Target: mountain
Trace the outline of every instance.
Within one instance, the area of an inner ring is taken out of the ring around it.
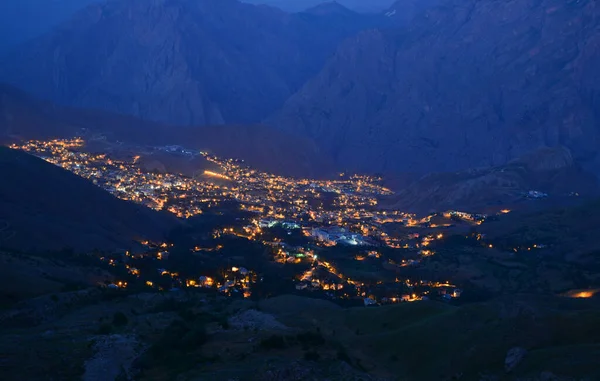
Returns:
[[[319,5],[325,3],[331,2],[331,0],[243,0],[243,1],[254,4],[263,4],[279,8],[289,12],[300,12]],[[394,0],[338,0],[337,2],[343,6],[358,12],[364,12],[377,13],[387,8],[392,4]]]
[[[241,3],[236,0],[116,0],[88,6],[52,31],[12,51],[0,64],[1,79],[42,98],[69,105],[101,109],[177,125],[206,125],[258,122],[280,107],[288,97],[300,88],[304,82],[319,71],[328,57],[333,54],[339,42],[363,29],[377,25],[384,18],[350,13],[350,17],[340,18],[340,14],[288,14],[276,8]]]
[[[102,0],[5,0],[0,3],[0,54],[15,46],[28,40],[37,37],[50,30],[55,26],[64,21],[77,11],[89,4],[99,2]]]
[[[396,25],[405,25],[409,23],[427,9],[432,8],[445,0],[398,0],[392,4],[389,8],[384,11],[384,15],[390,19]]]
[[[522,1],[482,0],[452,0],[426,11],[403,30],[369,30],[345,41],[319,74],[288,100],[282,109],[267,119],[267,123],[297,134],[314,138],[326,150],[334,153],[337,163],[351,169],[368,171],[443,172],[469,168],[501,165],[539,148],[564,146],[571,150],[574,160],[600,174],[600,112],[600,95],[598,21],[600,9],[595,1],[526,0]]]
[[[223,157],[244,159],[249,164],[262,170],[284,175],[303,177],[322,177],[333,173],[335,169],[330,159],[309,139],[294,136],[279,130],[260,125],[232,125],[189,127],[178,127],[145,121],[132,117],[95,110],[74,108],[36,99],[21,91],[10,86],[0,84],[0,142],[6,143],[34,139],[81,136],[95,138],[101,136],[111,141],[119,141],[136,145],[150,145],[159,146],[173,144],[213,153]]]
[[[458,172],[429,174],[416,181],[393,196],[391,204],[394,208],[420,212],[443,211],[451,209],[458,210],[483,210],[491,208],[499,209],[523,204],[527,199],[525,195],[532,190],[545,193],[551,196],[555,204],[557,198],[567,198],[571,195],[592,196],[598,193],[597,179],[591,174],[584,171],[575,163],[569,150],[563,147],[544,148],[514,160],[502,166],[472,169]]]
[[[303,12],[309,14],[319,16],[323,16],[335,14],[346,16],[354,16],[356,13],[340,3],[336,1],[327,1],[329,2],[324,2],[308,9]]]
[[[56,250],[68,247],[79,250],[128,248],[134,245],[134,241],[144,239],[161,240],[168,231],[179,224],[175,218],[138,205],[120,200],[86,180],[31,155],[4,147],[0,147],[0,175],[3,180],[0,185],[0,247],[27,250]]]

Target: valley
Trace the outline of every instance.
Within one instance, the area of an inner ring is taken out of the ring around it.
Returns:
[[[600,239],[600,75],[600,7],[592,0],[2,0],[0,16],[0,380],[63,381],[600,381]]]
[[[546,273],[525,283],[506,283],[505,274],[490,275],[488,266],[515,267],[509,273],[511,279],[532,266],[526,259],[532,249],[544,255],[552,268],[565,259],[553,257],[552,243],[547,237],[530,243],[524,239],[500,250],[494,247],[504,240],[501,236],[490,240],[481,237],[494,234],[494,229],[483,234],[487,226],[507,218],[512,211],[498,208],[495,212],[482,213],[449,210],[420,215],[380,206],[380,200],[393,197],[394,192],[381,185],[383,179],[372,176],[339,174],[337,179],[323,180],[282,177],[257,170],[236,159],[227,159],[177,146],[153,146],[115,145],[107,141],[88,142],[80,138],[27,142],[10,148],[28,152],[86,179],[122,200],[137,203],[160,212],[167,212],[185,221],[181,226],[165,236],[163,241],[142,238],[121,251],[102,251],[94,256],[119,275],[109,286],[119,288],[138,287],[162,290],[186,288],[203,288],[234,296],[265,297],[288,292],[312,295],[350,305],[378,305],[430,299],[458,302],[492,296],[508,289],[512,292],[526,292],[539,287],[558,293],[581,286],[592,287],[597,281],[588,269],[575,278],[570,270],[554,274],[555,280],[545,279]],[[143,162],[157,155],[173,157],[172,163],[203,160],[202,169],[184,175],[174,167],[169,171],[145,168]],[[522,205],[540,203],[523,190]]]

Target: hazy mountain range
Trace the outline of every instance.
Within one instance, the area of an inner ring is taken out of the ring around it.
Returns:
[[[152,120],[184,125],[203,124],[250,123],[259,121],[280,107],[287,98],[301,87],[304,82],[317,73],[341,41],[363,29],[378,25],[380,18],[360,15],[342,8],[342,12],[325,13],[311,12],[290,15],[274,8],[256,6],[232,0],[178,0],[160,1],[130,0],[108,2],[90,6],[61,27],[15,51],[2,66],[3,78],[36,95],[70,105],[99,108],[138,116]]]
[[[401,0],[379,14],[359,14],[333,2],[295,14],[231,0],[116,0],[89,6],[55,30],[19,48],[0,62],[0,78],[37,96],[62,104],[107,110],[174,125],[264,124],[304,139],[311,139],[342,168],[365,171],[429,173],[502,165],[538,148],[565,146],[576,162],[591,170],[600,171],[598,118],[599,102],[598,8],[592,0],[565,3],[557,0],[502,1],[498,0]]]
[[[600,10],[594,1],[565,2],[553,0],[500,1],[492,0],[449,1],[421,16],[406,30],[371,30],[345,42],[320,73],[303,86],[269,122],[295,133],[311,136],[333,152],[339,162],[358,169],[432,171],[451,171],[476,166],[499,165],[530,151],[545,146],[563,145],[571,149],[575,158],[598,170],[600,90],[598,36]]]
[[[18,44],[39,36],[72,17],[75,13],[90,4],[102,2],[106,0],[5,0],[0,3],[0,53]],[[286,11],[299,12],[323,3],[329,2],[329,0],[246,0],[245,2],[257,4],[264,4],[276,7]],[[361,12],[378,12],[389,7],[395,0],[342,0],[338,2],[351,9]]]

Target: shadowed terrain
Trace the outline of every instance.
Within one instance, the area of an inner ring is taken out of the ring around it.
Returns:
[[[142,206],[120,200],[86,180],[33,156],[4,147],[0,147],[0,174],[3,180],[0,185],[0,221],[1,227],[0,246],[9,248],[47,250],[70,247],[80,250],[127,248],[133,246],[135,240],[150,239],[160,240],[168,231],[178,225],[177,219],[168,214],[155,212]]]

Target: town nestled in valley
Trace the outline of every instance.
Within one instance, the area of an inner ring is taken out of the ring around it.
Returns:
[[[0,6],[0,233],[0,381],[159,381],[600,381],[600,107],[600,2],[589,0],[4,0]]]
[[[97,254],[100,259],[120,271],[121,278],[106,287],[124,288],[140,285],[161,290],[177,290],[181,288],[200,288],[240,297],[251,297],[258,284],[279,278],[300,293],[308,293],[350,304],[378,305],[429,299],[459,301],[462,293],[461,285],[450,279],[431,278],[411,269],[436,255],[436,247],[443,243],[448,230],[470,236],[481,246],[494,247],[484,241],[482,234],[473,234],[474,228],[498,216],[454,211],[423,216],[379,207],[379,200],[393,194],[378,177],[340,174],[338,179],[330,180],[295,179],[269,174],[246,166],[243,161],[221,158],[202,152],[196,152],[178,146],[144,147],[143,152],[160,153],[188,160],[201,156],[211,168],[189,176],[178,173],[144,169],[138,147],[129,147],[110,154],[89,147],[82,138],[27,142],[10,148],[26,151],[89,180],[119,198],[144,205],[155,210],[168,212],[188,221],[214,221],[210,236],[190,233],[193,237],[162,242],[139,241],[139,245],[114,252]],[[214,266],[180,266],[170,254],[178,250],[187,252],[187,257],[213,262]],[[244,265],[263,259],[281,267],[281,273],[272,270],[264,272]],[[257,257],[236,264],[235,256],[224,255],[231,247]],[[290,291],[284,287],[274,286],[267,293],[274,294]],[[534,245],[535,250],[544,249],[544,243]],[[500,210],[497,215],[508,214],[510,210]]]

